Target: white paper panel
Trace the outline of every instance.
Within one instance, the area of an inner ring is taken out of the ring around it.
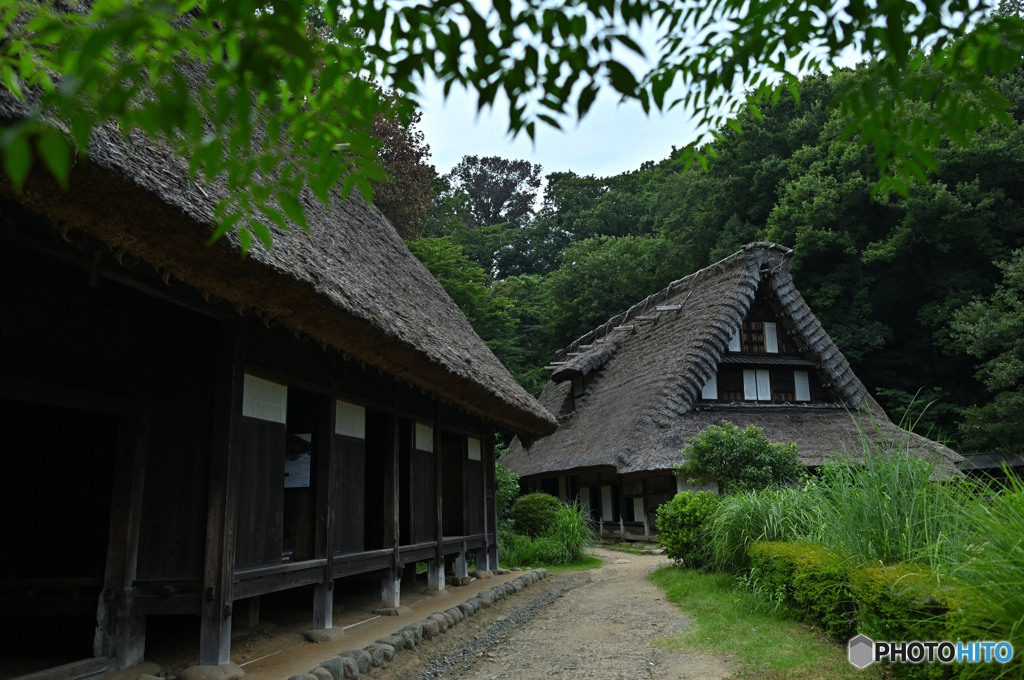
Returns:
[[[794,371],[795,391],[795,397],[796,401],[810,401],[808,371]]]
[[[287,386],[260,378],[246,373],[244,377],[242,411],[244,416],[277,423],[286,423],[287,409]]]
[[[610,486],[601,486],[602,516],[603,521],[608,522],[614,521],[612,501],[612,492]]]
[[[760,401],[771,401],[769,370],[756,370],[756,379],[757,399]]]
[[[744,400],[757,401],[757,393],[756,374],[754,370],[743,370],[744,388]]]
[[[581,509],[584,517],[589,519],[591,517],[590,512],[590,487],[580,487],[579,492],[579,500]]]
[[[481,443],[479,439],[468,437],[468,456],[469,460],[477,461],[481,461]]]
[[[415,449],[423,451],[433,451],[432,440],[432,434],[430,425],[417,422],[415,432]]]
[[[338,400],[336,400],[336,418],[335,433],[339,435],[343,435],[359,439],[365,439],[365,408],[361,406]]]
[[[737,352],[741,351],[740,340],[740,334],[739,329],[736,329],[730,339],[728,347],[729,351]]]
[[[701,395],[703,399],[707,399],[714,400],[718,398],[717,379],[717,373],[714,373],[702,389],[702,393]]]
[[[302,458],[292,461],[285,461],[285,471],[284,488],[309,488],[311,480],[311,458],[307,455]]]
[[[559,488],[559,498],[563,503],[567,501],[566,480],[565,476],[558,476]]]
[[[644,522],[644,501],[643,497],[634,497],[633,499],[634,521],[640,522]]]
[[[778,353],[778,344],[777,325],[773,322],[764,322],[764,329],[766,348],[766,353]]]

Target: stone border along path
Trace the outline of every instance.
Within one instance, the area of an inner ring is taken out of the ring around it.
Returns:
[[[372,667],[380,666],[393,661],[396,653],[403,650],[413,651],[423,640],[430,640],[483,609],[500,600],[546,578],[549,573],[544,569],[526,570],[518,577],[483,591],[463,603],[440,612],[435,612],[422,621],[404,627],[390,636],[384,637],[360,650],[347,650],[319,665],[308,673],[293,676],[288,680],[348,680],[369,672]]]

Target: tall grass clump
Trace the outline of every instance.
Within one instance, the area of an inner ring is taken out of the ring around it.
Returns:
[[[819,535],[822,528],[823,516],[818,496],[800,488],[767,488],[723,497],[707,525],[707,535],[712,546],[715,564],[724,569],[740,570],[749,566],[748,550],[756,542],[776,542],[806,539]]]
[[[499,563],[510,566],[535,566],[543,564],[558,565],[580,562],[585,558],[596,537],[591,519],[585,514],[578,503],[574,502],[569,504],[559,504],[551,520],[542,533],[533,538],[515,532],[510,525],[499,526],[498,536],[499,542]]]
[[[948,574],[975,539],[976,531],[971,509],[975,503],[975,488],[964,480],[941,480],[934,461],[925,461],[911,454],[910,434],[887,436],[876,426],[877,438],[870,438],[861,430],[862,460],[848,460],[843,464],[830,463],[823,468],[819,483],[814,486],[822,516],[822,532],[818,539],[824,546],[857,564],[879,563],[890,564],[904,563],[928,565],[936,575]]]
[[[966,552],[964,562],[964,573],[974,594],[986,611],[984,629],[973,631],[980,639],[1005,640],[1010,642],[1016,650],[1024,650],[1024,482],[1008,473],[1008,485],[1004,494],[994,497],[990,503],[980,503],[974,508],[973,517],[978,527],[978,543]],[[1014,676],[1024,678],[1024,664],[1016,662]]]

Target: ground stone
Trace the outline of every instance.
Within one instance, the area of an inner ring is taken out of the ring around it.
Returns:
[[[484,607],[487,607],[494,603],[495,598],[493,592],[489,591],[482,591],[477,595],[477,599],[479,599]]]
[[[509,595],[514,594],[517,590],[514,585],[510,582],[506,582],[503,586],[506,594]]]
[[[233,663],[221,665],[198,665],[187,668],[176,675],[181,680],[238,680],[244,676],[244,669]]]
[[[424,631],[421,623],[417,622],[404,627],[398,632],[411,632],[414,637],[414,646],[420,644],[424,636]]]
[[[467,602],[459,604],[457,608],[461,611],[464,619],[467,618],[475,613],[475,609],[472,604]]]
[[[304,632],[303,634],[308,641],[314,643],[322,643],[333,642],[345,637],[345,632],[343,628],[339,627],[321,629],[311,629]]]
[[[374,611],[375,614],[382,616],[399,616],[411,612],[411,608],[407,606],[399,606],[397,607],[381,608]]]
[[[392,635],[374,641],[378,644],[382,644],[390,646],[396,651],[403,651],[405,644],[405,639],[400,635]]]
[[[318,680],[334,680],[333,677],[328,670],[322,667],[318,667],[311,670],[310,674]]]
[[[462,611],[456,606],[445,610],[444,613],[449,616],[453,619],[453,625],[460,623],[465,617]]]
[[[288,680],[318,680],[317,676],[310,673],[305,674],[300,674],[292,676]]]
[[[342,657],[329,660],[321,664],[321,668],[326,669],[331,675],[334,680],[343,680],[347,679],[358,678],[360,674],[358,665],[353,659],[346,657]]]
[[[472,604],[476,611],[479,611],[485,607],[483,600],[479,597],[470,598],[466,603]]]
[[[357,662],[359,673],[368,673],[372,665],[372,657],[364,650],[359,649],[357,650],[347,650],[340,653],[339,656],[349,658]]]
[[[420,622],[422,630],[422,638],[428,640],[432,639],[441,633],[441,628],[439,622],[431,617]]]
[[[393,661],[395,654],[395,648],[390,645],[375,643],[363,648],[369,654],[370,654],[373,666],[380,666],[387,662]]]
[[[436,612],[428,616],[427,620],[432,620],[436,622],[441,633],[445,632],[452,624],[448,616],[440,612]]]
[[[398,632],[403,639],[405,644],[405,649],[412,651],[414,650],[417,644],[416,636],[414,632],[410,630],[403,630]]]
[[[485,579],[490,578],[494,575],[490,571],[484,570],[474,570],[476,571],[470,572],[470,576],[474,577],[478,579]]]

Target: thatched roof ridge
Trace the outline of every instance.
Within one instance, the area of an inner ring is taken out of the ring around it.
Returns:
[[[792,250],[770,243],[752,243],[725,259],[678,281],[585,335],[558,354],[560,362],[577,353],[556,372],[592,365],[596,375],[578,410],[566,409],[572,385],[551,380],[539,401],[559,418],[559,430],[526,448],[516,439],[504,462],[521,475],[545,474],[580,468],[611,467],[624,474],[670,469],[681,461],[681,451],[688,439],[711,424],[729,420],[740,426],[756,423],[775,441],[797,443],[801,458],[812,466],[846,448],[852,450],[859,440],[858,428],[870,434],[875,429],[869,414],[874,414],[886,436],[906,435],[921,455],[936,453],[948,464],[960,459],[948,448],[902,431],[890,423],[794,287],[789,262]],[[705,410],[695,409],[702,387],[717,369],[733,333],[743,324],[760,286],[766,286],[783,328],[789,332],[842,402],[831,406],[717,405]],[[606,338],[614,332],[614,354],[606,356],[599,339]],[[611,331],[622,326],[632,326],[630,331]]]
[[[214,296],[306,336],[353,359],[368,364],[468,412],[534,437],[552,432],[556,420],[514,380],[476,333],[436,280],[409,251],[387,219],[356,195],[344,202],[335,194],[328,209],[306,191],[300,197],[310,224],[309,233],[295,226],[286,232],[273,227],[274,251],[255,245],[246,259],[239,258],[240,244],[232,235],[209,247],[204,243],[214,225],[214,206],[229,192],[223,177],[197,184],[189,178],[186,165],[165,145],[136,132],[125,137],[110,125],[96,131],[87,162],[78,161],[72,171],[69,191],[61,191],[45,172],[35,171],[19,195],[4,177],[0,182],[0,196],[14,200],[65,230],[72,228],[88,233],[119,253],[138,257],[165,274],[191,285],[206,296]],[[13,122],[24,116],[25,105],[0,87],[0,121]]]

